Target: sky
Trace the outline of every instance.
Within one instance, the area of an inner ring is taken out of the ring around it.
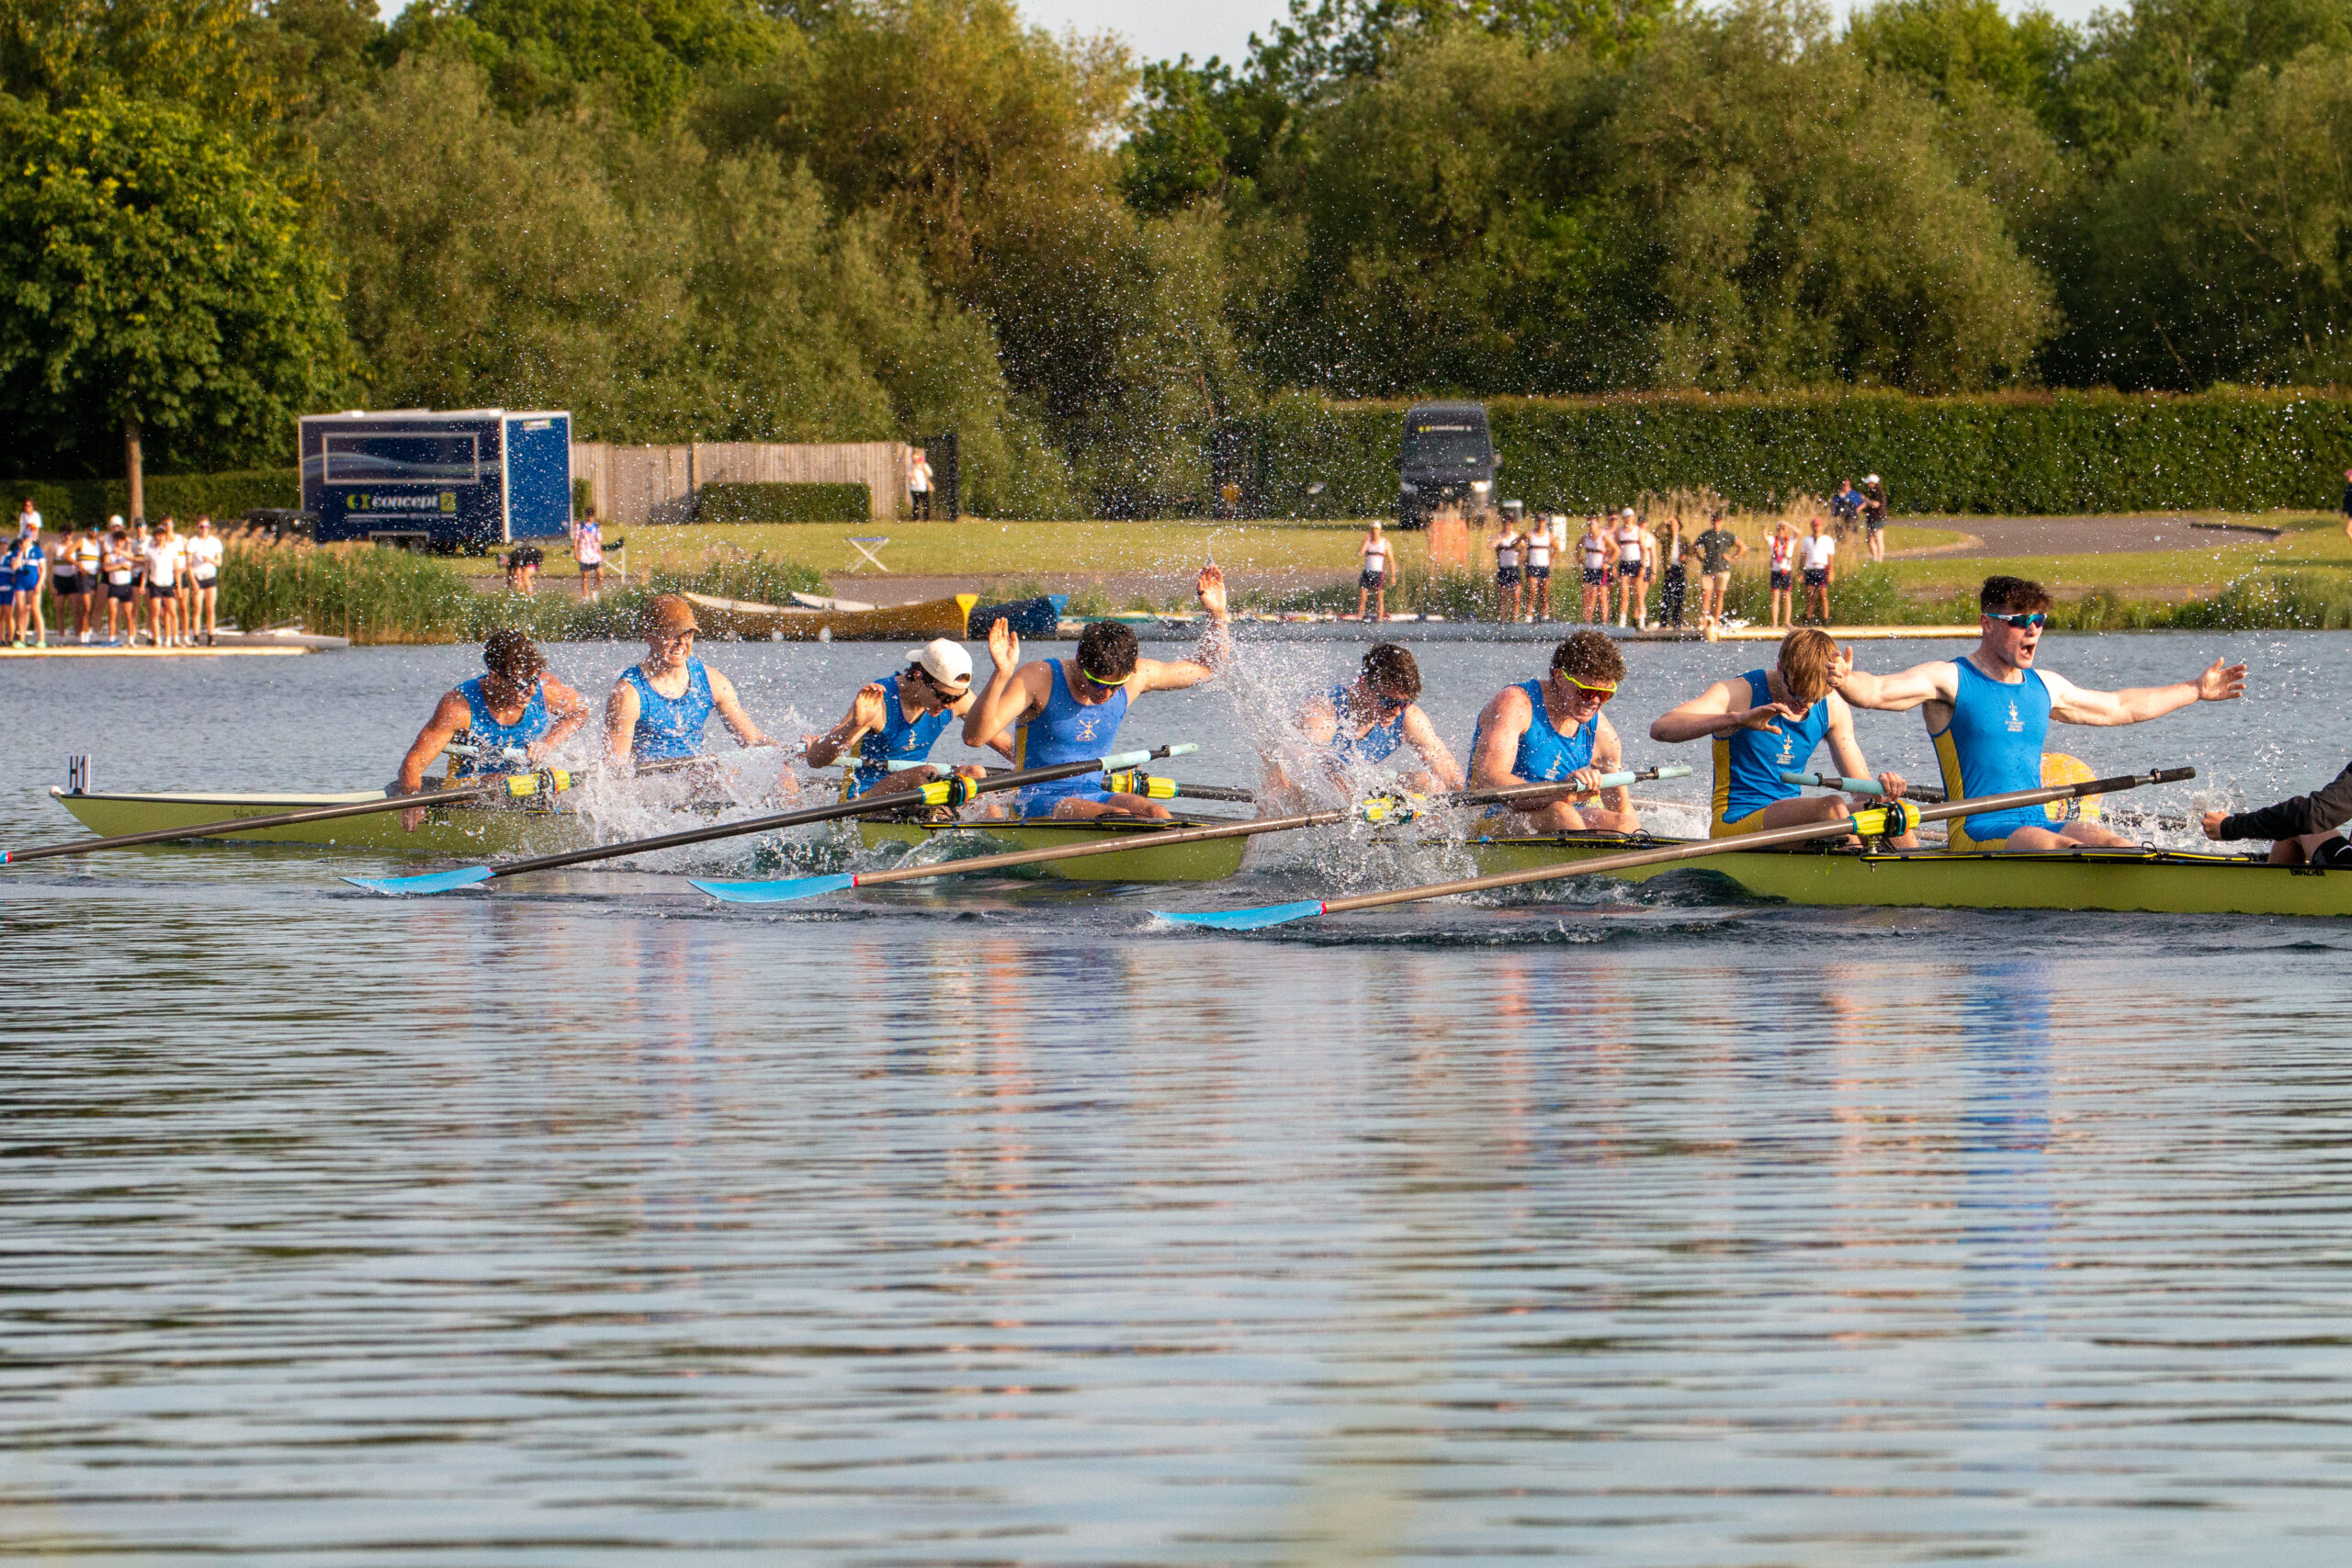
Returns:
[[[1174,5],[1162,0],[1017,0],[1025,18],[1056,33],[1073,28],[1082,33],[1116,32],[1124,37],[1139,59],[1157,60],[1189,52],[1197,62],[1214,54],[1236,65],[1246,57],[1248,39],[1253,31],[1266,32],[1275,18],[1288,16],[1285,0],[1185,0]],[[2063,19],[2080,24],[2096,7],[2098,0],[2044,0],[2044,7]],[[2122,8],[2122,0],[2108,0],[2112,8]]]

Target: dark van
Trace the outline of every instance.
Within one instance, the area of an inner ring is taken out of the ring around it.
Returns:
[[[1406,528],[1424,527],[1441,504],[1457,504],[1466,518],[1487,511],[1495,492],[1495,476],[1501,464],[1493,448],[1486,407],[1477,402],[1431,402],[1413,405],[1406,413],[1401,451],[1399,525]]]

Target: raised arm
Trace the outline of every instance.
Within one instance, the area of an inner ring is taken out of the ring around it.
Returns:
[[[1951,661],[1942,660],[1918,665],[1895,674],[1883,676],[1869,674],[1854,667],[1850,645],[1838,655],[1830,671],[1832,684],[1837,693],[1854,706],[1879,711],[1907,711],[1931,700],[1954,701],[1957,690],[1957,671]]]
[[[723,722],[743,747],[768,745],[767,739],[744,710],[729,680],[718,671],[706,671],[715,706]]]
[[[806,760],[812,768],[821,769],[829,767],[843,755],[854,750],[865,735],[881,730],[887,722],[886,692],[879,682],[864,685],[855,694],[844,718],[830,730],[810,739],[806,746]]]
[[[1181,690],[1215,678],[1230,651],[1229,614],[1221,570],[1213,564],[1204,567],[1196,579],[1196,593],[1212,624],[1201,641],[1198,656],[1178,660],[1138,660],[1131,693]]]
[[[1010,761],[1014,756],[1014,739],[1012,731],[1009,728],[1001,730],[985,744]],[[967,719],[972,710],[977,706],[980,694],[978,691],[967,691],[965,695],[950,705],[947,710],[952,716]]]
[[[967,746],[981,747],[1010,729],[1033,710],[1041,711],[1049,698],[1053,670],[1049,663],[1020,665],[1021,640],[1006,620],[999,617],[992,625],[987,640],[993,664],[989,684],[978,693],[966,715],[962,739]]]
[[[1716,682],[1699,696],[1658,717],[1648,731],[1652,740],[1677,743],[1731,735],[1742,728],[1780,734],[1775,719],[1797,717],[1795,710],[1776,702],[1750,707],[1746,699],[1749,694],[1745,682]]]
[[[2201,701],[2231,700],[2243,695],[2247,667],[2243,663],[2226,666],[2220,658],[2196,679],[2162,687],[2128,689],[2111,694],[2083,689],[2062,677],[2042,673],[2052,698],[2052,717],[2062,722],[2085,726],[2120,726],[2144,722]]]

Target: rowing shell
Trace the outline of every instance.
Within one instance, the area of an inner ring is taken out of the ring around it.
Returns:
[[[1209,825],[1228,819],[1195,817],[1143,820],[1031,818],[933,824],[893,819],[862,819],[857,826],[865,847],[871,849],[896,842],[920,846],[948,834],[975,852],[1046,849],[1122,839],[1136,840],[1136,851],[1050,863],[1037,868],[1050,874],[1082,881],[1125,883],[1210,882],[1238,874],[1249,840],[1238,838],[1152,847],[1152,836],[1182,828]]]
[[[2352,872],[2272,865],[2258,858],[2181,852],[2086,849],[2041,853],[1997,853],[1932,851],[1875,852],[1804,846],[1788,849],[1723,852],[1703,861],[1633,868],[1615,874],[1629,881],[1676,874],[1719,874],[1752,896],[1800,905],[2086,910],[2342,918],[2352,915]],[[1683,840],[1600,835],[1559,835],[1541,838],[1474,840],[1464,846],[1483,874],[1555,865]]]
[[[264,841],[435,855],[553,852],[596,842],[594,826],[572,811],[506,806],[430,806],[425,822],[413,834],[402,829],[400,811],[213,836],[220,841]],[[209,793],[128,794],[75,793],[52,785],[50,795],[96,835],[110,836],[162,830],[386,798],[384,790],[335,793]]]

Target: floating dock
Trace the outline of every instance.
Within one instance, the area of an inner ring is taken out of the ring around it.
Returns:
[[[42,648],[0,648],[0,659],[111,658],[170,659],[247,656],[281,657],[307,654],[315,650],[303,646],[174,648],[85,646],[79,644]]]

